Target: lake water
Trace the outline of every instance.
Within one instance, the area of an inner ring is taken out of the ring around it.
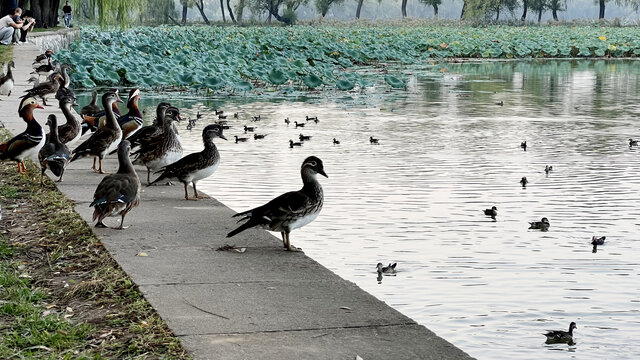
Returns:
[[[228,113],[239,112],[239,119],[229,119],[232,128],[224,133],[231,140],[234,135],[245,136],[241,126],[247,124],[268,135],[266,139],[241,143],[217,141],[223,162],[216,173],[198,187],[237,211],[260,205],[283,192],[300,188],[299,166],[304,158],[313,154],[323,159],[329,179],[320,178],[325,194],[325,206],[316,222],[292,233],[292,243],[337,274],[353,282],[479,359],[630,359],[640,357],[640,245],[638,230],[640,223],[640,149],[628,146],[628,139],[640,137],[640,68],[636,61],[533,61],[444,64],[409,70],[412,74],[407,91],[374,90],[369,93],[312,94],[304,98],[269,95],[268,101],[240,96],[205,100],[182,98],[183,113],[193,117],[197,110],[205,115],[191,132],[180,125],[186,151],[201,150],[201,128],[214,120],[210,107],[220,107]],[[546,345],[542,333],[549,329],[567,329],[571,321],[577,322],[576,345]],[[376,280],[375,264],[398,262],[398,276]],[[528,221],[537,221],[546,216],[552,224],[548,232],[528,229]],[[302,133],[314,137],[300,148],[290,149],[287,142]],[[303,122],[306,115],[319,116],[319,124],[308,123],[304,129],[294,129],[293,121]],[[606,244],[593,253],[589,238],[606,234]],[[498,207],[497,222],[482,214],[483,208]],[[524,175],[530,182],[524,190],[518,182]],[[369,135],[380,139],[380,145],[369,145]],[[260,114],[263,120],[252,124],[249,117]],[[146,99],[143,104],[156,104],[160,98]],[[553,172],[545,176],[545,165],[553,165]],[[526,140],[529,147],[524,152],[519,144]],[[286,127],[283,118],[289,117],[293,125]],[[331,144],[334,137],[341,141],[340,146]]]

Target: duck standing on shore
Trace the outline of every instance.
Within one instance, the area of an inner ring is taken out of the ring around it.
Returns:
[[[66,120],[66,123],[59,126],[58,131],[59,140],[64,144],[70,147],[74,145],[82,136],[82,131],[81,120],[79,116],[71,106],[76,105],[75,97],[64,97],[59,100],[59,105]]]
[[[0,95],[5,95],[10,96],[14,86],[14,80],[11,68],[15,69],[14,61],[10,61],[7,66],[7,73],[0,77]]]
[[[301,167],[301,175],[303,183],[302,189],[283,194],[263,205],[250,210],[238,213],[232,217],[241,217],[239,221],[248,220],[226,236],[231,237],[245,230],[256,226],[272,231],[277,231],[281,233],[284,246],[288,251],[301,251],[290,244],[290,232],[311,222],[318,216],[322,208],[324,199],[322,188],[317,179],[317,174],[328,177],[324,170],[322,161],[313,155],[305,159]]]
[[[116,216],[121,215],[121,220],[120,224],[116,229],[124,229],[123,225],[125,216],[128,212],[139,204],[139,199],[141,185],[138,177],[129,158],[130,144],[126,139],[119,144],[118,151],[119,168],[117,173],[106,176],[97,187],[94,194],[93,201],[89,207],[95,207],[92,220],[97,221],[95,227],[107,227],[102,221],[107,217]]]
[[[26,96],[36,97],[37,96],[41,98],[43,102],[43,105],[47,106],[46,100],[46,96],[52,94],[56,94],[60,87],[63,83],[63,80],[60,74],[53,74],[50,81],[40,83],[36,86],[30,89],[25,90]]]
[[[142,115],[138,107],[138,102],[140,98],[140,90],[135,88],[131,89],[127,103],[128,112],[124,115],[119,118],[118,122],[123,132],[123,139],[127,139],[138,131],[142,126],[143,122]]]
[[[100,128],[88,139],[78,146],[73,152],[72,162],[80,158],[92,155],[94,158],[92,169],[101,174],[105,174],[102,164],[102,160],[109,152],[118,147],[122,139],[122,132],[117,122],[112,106],[113,103],[122,102],[116,92],[106,92],[102,98],[102,103],[105,110],[107,121],[106,126]],[[99,168],[96,170],[96,159],[99,159]]]
[[[33,112],[36,108],[43,109],[43,107],[37,102],[35,98],[28,96],[24,96],[19,106],[19,115],[27,124],[26,130],[11,139],[7,142],[0,144],[0,160],[15,160],[18,164],[18,173],[27,173],[26,167],[23,161],[27,157],[37,155],[40,150],[45,144],[45,136],[42,128],[34,118]]]
[[[62,182],[64,171],[71,158],[71,153],[68,147],[59,140],[58,133],[57,119],[55,115],[51,114],[48,117],[47,124],[50,128],[47,142],[38,153],[39,161],[41,165],[41,186],[44,186],[43,178],[46,170],[50,169],[53,174],[58,177],[58,182]]]
[[[223,130],[221,126],[217,124],[212,124],[204,128],[202,135],[205,149],[200,152],[190,154],[175,162],[161,169],[162,173],[159,177],[148,185],[151,185],[165,179],[171,179],[175,178],[184,184],[185,196],[185,200],[196,200],[200,198],[197,191],[196,184],[199,181],[213,174],[220,164],[220,156],[216,146],[212,140],[217,137],[227,140],[223,134]],[[189,198],[188,187],[191,182],[194,190],[194,198]]]

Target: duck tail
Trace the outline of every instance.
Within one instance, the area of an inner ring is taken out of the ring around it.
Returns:
[[[160,176],[147,185],[148,186],[146,187],[151,186],[160,181],[166,179],[170,177],[168,175],[167,177],[167,172],[163,172]],[[159,172],[161,171],[156,171],[158,172],[154,172],[154,174]]]
[[[49,160],[48,162],[48,166],[51,171],[55,176],[60,177],[64,170],[64,163],[60,160]]]
[[[3,155],[6,151],[7,149],[8,143],[5,142],[0,144],[0,158],[4,158]]]
[[[248,221],[241,225],[239,227],[232,231],[227,234],[227,238],[232,237],[245,230],[255,226],[259,224],[250,218],[249,221]]]

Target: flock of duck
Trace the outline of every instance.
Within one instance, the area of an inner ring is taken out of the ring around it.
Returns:
[[[121,216],[118,229],[123,229],[125,215],[140,203],[141,183],[133,165],[141,165],[147,168],[147,187],[162,181],[179,180],[184,186],[185,200],[198,200],[197,182],[212,175],[220,165],[220,155],[214,142],[218,138],[227,140],[223,133],[229,127],[221,110],[214,110],[219,120],[201,130],[204,150],[184,156],[176,122],[181,120],[179,109],[166,102],[158,103],[152,125],[143,126],[143,116],[138,107],[140,91],[132,88],[126,103],[127,113],[122,115],[117,104],[123,103],[117,90],[107,91],[101,98],[101,106],[97,106],[97,93],[93,92],[92,102],[81,109],[80,115],[75,111],[76,99],[71,88],[66,64],[53,64],[50,50],[36,58],[33,74],[38,76],[30,79],[34,86],[26,91],[20,102],[18,114],[26,123],[26,130],[0,146],[0,159],[17,161],[19,173],[27,172],[24,160],[30,156],[37,156],[40,164],[42,186],[45,172],[49,169],[62,182],[66,166],[71,162],[89,157],[93,158],[92,171],[106,175],[97,186],[90,206],[94,208],[93,218],[96,227],[107,227],[103,221],[108,217]],[[231,237],[249,228],[258,227],[281,233],[284,249],[291,251],[300,251],[290,243],[290,232],[311,222],[319,215],[323,205],[323,190],[317,179],[318,174],[327,177],[322,160],[314,156],[308,156],[301,165],[302,189],[285,193],[263,205],[234,215],[244,222],[226,236]],[[45,133],[34,116],[34,110],[43,108],[35,98],[40,98],[46,106],[46,96],[55,95],[66,122],[60,126],[54,113],[48,116],[46,124],[50,133]],[[545,334],[548,342],[572,342],[576,324],[572,321],[568,331],[551,331]],[[0,76],[0,95],[10,95],[14,82],[11,70],[15,65],[11,61],[7,67],[7,73]],[[110,174],[103,170],[103,160],[107,155],[117,153],[119,167],[116,173]],[[378,281],[385,275],[396,275],[396,262],[387,266],[377,263]],[[530,223],[530,229],[548,230],[550,223],[546,217]],[[318,117],[307,117],[305,122],[283,120],[287,126],[303,127],[309,122],[319,123]],[[255,127],[244,125],[244,133],[253,133],[254,140],[262,139],[268,135],[255,133]],[[301,133],[297,141],[289,140],[291,149],[312,138]],[[497,206],[484,210],[484,214],[496,220]],[[605,237],[593,236],[594,253],[598,245],[604,244]],[[199,112],[195,119],[189,119],[187,129],[191,130],[202,116]],[[235,135],[235,143],[246,142],[248,138]],[[379,139],[369,137],[371,145],[379,145]],[[528,182],[524,176],[519,183],[525,188]],[[193,186],[193,196],[189,195],[188,184]],[[637,141],[630,139],[630,146],[637,146]],[[47,76],[47,81],[39,82],[40,76]],[[549,174],[553,167],[547,166],[544,171]],[[151,172],[160,175],[152,181]],[[337,146],[341,142],[334,138],[332,143]],[[260,115],[251,119],[260,122]],[[520,145],[526,151],[526,141]]]

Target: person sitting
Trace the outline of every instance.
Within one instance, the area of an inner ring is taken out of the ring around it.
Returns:
[[[28,32],[32,31],[35,26],[36,21],[33,17],[33,11],[29,10],[24,12],[24,16],[21,19],[24,23],[23,27],[15,31],[20,33],[19,38],[19,42],[24,43],[26,42],[26,37]],[[20,19],[20,15],[14,15],[14,22],[19,23],[15,19],[17,16],[19,20]],[[14,43],[17,43],[18,39],[14,34]]]
[[[25,24],[25,22],[17,23],[13,20],[13,16],[17,15],[21,16],[22,12],[21,8],[16,8],[14,15],[7,15],[4,17],[0,18],[0,44],[7,45],[11,44],[14,33],[16,29],[20,29],[27,25],[27,29],[33,25],[36,21],[30,21],[29,24]]]

